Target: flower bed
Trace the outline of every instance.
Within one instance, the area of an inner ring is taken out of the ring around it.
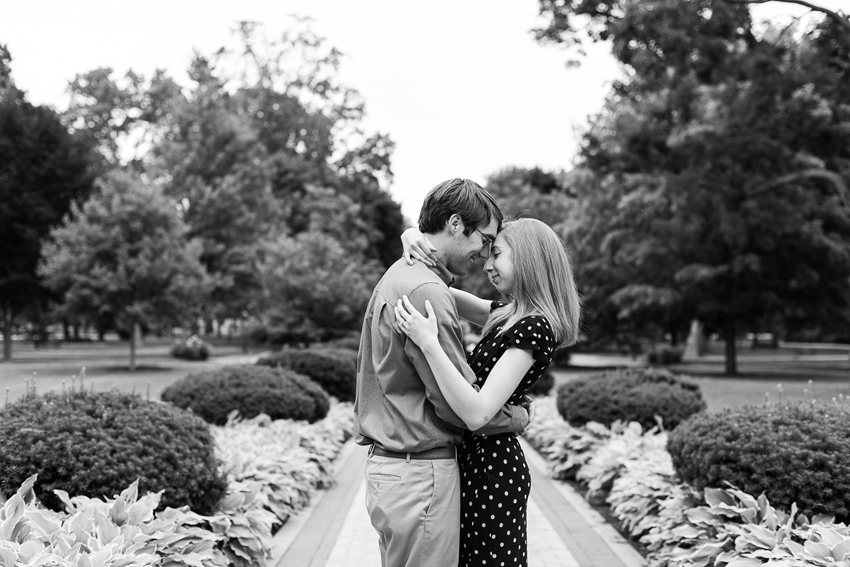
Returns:
[[[353,434],[353,414],[351,404],[335,404],[325,419],[314,424],[284,420],[272,421],[262,416],[247,421],[233,420],[223,427],[212,427],[218,454],[228,479],[227,492],[215,514],[207,516],[196,514],[186,507],[157,510],[162,492],[138,495],[138,484],[134,483],[112,499],[101,500],[78,496],[70,497],[62,491],[55,492],[65,504],[66,512],[58,513],[44,508],[37,502],[33,488],[35,477],[28,479],[0,509],[0,566],[56,564],[107,567],[131,567],[146,565],[209,567],[233,565],[237,567],[261,566],[270,556],[272,531],[292,514],[306,505],[314,491],[333,482],[330,465],[344,442]]]
[[[553,477],[577,480],[588,488],[587,498],[593,502],[607,502],[623,530],[643,546],[649,567],[699,566],[704,567],[804,567],[850,567],[850,528],[825,516],[808,517],[797,513],[796,504],[787,512],[775,509],[764,496],[757,498],[733,488],[707,488],[701,493],[677,480],[670,456],[666,450],[667,434],[655,428],[645,431],[637,424],[614,423],[610,429],[592,422],[581,428],[572,427],[559,416],[553,398],[538,398],[535,420],[526,435],[527,440],[550,462]]]

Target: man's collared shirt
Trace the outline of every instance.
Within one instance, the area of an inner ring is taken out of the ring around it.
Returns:
[[[366,309],[357,364],[357,384],[355,406],[356,443],[366,446],[374,442],[391,451],[414,452],[460,444],[465,425],[449,406],[442,394],[425,356],[416,344],[396,327],[394,308],[404,294],[421,313],[426,313],[424,302],[429,299],[437,317],[441,347],[469,383],[475,382],[475,375],[467,365],[457,308],[446,281],[423,264],[417,262],[410,266],[402,259],[389,268],[377,285]],[[484,434],[518,432],[527,424],[528,416],[524,409],[514,406],[504,406],[488,425],[476,432]]]

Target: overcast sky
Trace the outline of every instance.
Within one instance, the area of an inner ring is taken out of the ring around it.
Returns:
[[[397,144],[393,159],[394,182],[390,190],[409,220],[415,219],[424,194],[438,182],[458,175],[483,182],[484,177],[511,165],[555,170],[572,168],[577,146],[577,133],[587,122],[587,117],[599,111],[612,82],[622,74],[606,45],[594,46],[578,69],[566,69],[567,53],[535,42],[529,30],[540,24],[537,0],[431,0],[423,3],[400,0],[213,0],[148,0],[130,3],[111,0],[0,0],[0,42],[11,51],[13,79],[33,104],[49,104],[60,110],[68,106],[65,88],[74,75],[100,67],[112,67],[118,77],[130,69],[149,77],[155,68],[164,68],[180,84],[187,84],[185,72],[195,49],[205,54],[230,43],[235,22],[246,19],[262,23],[270,36],[283,30],[290,14],[314,18],[314,30],[345,54],[339,75],[345,84],[360,91],[366,103],[366,130],[387,133]],[[761,8],[763,14],[798,13],[801,8],[780,5]],[[838,9],[850,0],[819,0],[821,5]]]

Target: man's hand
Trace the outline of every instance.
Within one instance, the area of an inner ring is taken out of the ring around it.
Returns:
[[[534,419],[536,408],[533,398],[525,395],[520,405],[526,409],[528,413],[529,418],[528,423],[524,429],[518,435],[523,435],[527,432],[531,425]]]

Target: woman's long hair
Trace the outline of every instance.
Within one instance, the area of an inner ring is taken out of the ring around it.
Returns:
[[[520,219],[506,222],[501,234],[511,248],[514,271],[514,288],[508,304],[492,312],[483,330],[483,334],[503,324],[503,333],[525,316],[532,315],[543,315],[548,321],[556,338],[556,346],[570,346],[578,340],[580,328],[580,299],[576,287],[570,261],[563,242],[547,224],[535,219]]]

